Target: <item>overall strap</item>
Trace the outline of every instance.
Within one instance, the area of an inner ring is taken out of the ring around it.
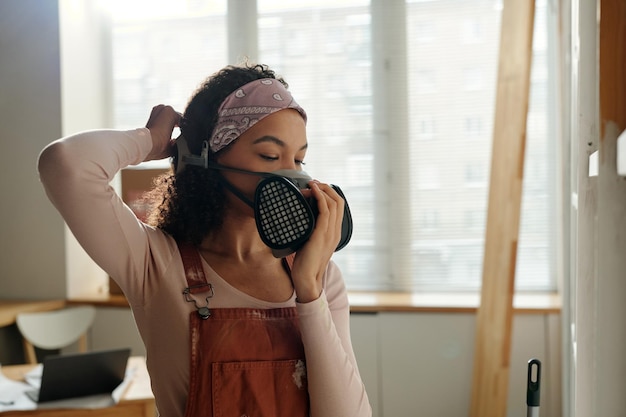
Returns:
[[[177,243],[181,256],[185,272],[188,287],[191,293],[206,291],[207,290],[201,288],[208,285],[202,265],[201,259],[199,253],[194,245],[188,242],[183,242],[177,241]]]
[[[183,291],[185,301],[195,304],[198,315],[203,319],[207,319],[212,315],[208,307],[209,303],[209,299],[213,297],[213,288],[211,284],[207,282],[202,265],[202,262],[198,251],[194,245],[188,242],[181,242],[177,241],[178,246],[186,276],[187,286]],[[204,302],[200,304],[193,295],[199,293],[208,293]]]

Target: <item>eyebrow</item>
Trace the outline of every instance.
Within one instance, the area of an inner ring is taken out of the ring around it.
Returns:
[[[278,138],[270,135],[265,135],[253,141],[253,144],[256,144],[266,142],[270,142],[275,144],[281,147],[285,147],[286,143]],[[299,150],[303,150],[308,148],[308,143],[306,143]]]

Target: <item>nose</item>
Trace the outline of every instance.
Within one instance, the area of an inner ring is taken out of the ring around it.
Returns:
[[[285,163],[281,164],[281,170],[294,170],[298,171],[302,169],[301,168],[300,166],[296,164],[295,160],[293,158],[289,160],[284,162]]]

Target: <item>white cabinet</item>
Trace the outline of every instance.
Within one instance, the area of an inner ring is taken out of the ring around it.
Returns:
[[[351,314],[352,341],[362,377],[366,386],[375,417],[457,416],[467,416],[470,408],[474,349],[475,315],[468,313],[396,313],[385,312],[376,314]],[[547,417],[561,417],[561,395],[560,372],[561,368],[559,315],[553,314],[518,314],[514,317],[507,417],[521,417],[526,415],[526,384],[528,359],[536,358],[542,360],[541,415]]]

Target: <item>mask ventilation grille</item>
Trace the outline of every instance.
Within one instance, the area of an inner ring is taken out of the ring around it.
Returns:
[[[314,228],[315,218],[310,206],[298,188],[284,177],[271,177],[263,180],[257,187],[255,201],[257,227],[263,242],[273,249],[284,249],[289,248],[291,252],[296,251],[310,236]]]

